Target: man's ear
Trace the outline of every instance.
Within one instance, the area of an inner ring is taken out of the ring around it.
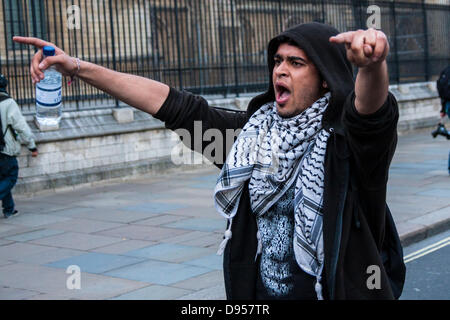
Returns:
[[[327,87],[328,89],[328,85],[326,81],[324,80],[323,79],[322,86],[322,87],[326,89]]]

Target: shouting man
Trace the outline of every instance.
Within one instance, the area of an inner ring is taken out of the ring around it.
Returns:
[[[215,142],[223,151],[223,159],[213,159],[221,171],[215,190],[215,204],[217,209],[229,222],[220,250],[224,255],[224,274],[227,299],[391,299],[400,297],[405,274],[401,247],[392,217],[386,204],[386,189],[389,167],[397,142],[398,107],[394,96],[388,92],[388,76],[386,58],[390,49],[384,32],[371,29],[341,33],[326,24],[310,23],[299,25],[285,31],[271,40],[268,46],[268,66],[270,74],[267,91],[251,100],[246,112],[229,112],[209,107],[205,99],[186,92],[180,92],[156,81],[113,71],[69,56],[57,48],[57,55],[43,60],[41,49],[34,57],[31,66],[31,75],[34,83],[43,79],[43,70],[54,64],[65,76],[77,77],[134,107],[147,112],[165,122],[166,128],[189,130],[194,143],[194,121],[201,121],[203,130],[214,128],[226,136],[226,129],[243,129],[231,148],[220,138]],[[15,37],[15,41],[40,47],[53,44],[34,38]],[[211,141],[206,141],[200,144],[190,143],[193,149],[202,153]],[[354,83],[352,64],[359,69]]]

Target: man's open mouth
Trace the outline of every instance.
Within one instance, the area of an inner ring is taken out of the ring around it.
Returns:
[[[290,97],[291,94],[289,89],[284,85],[284,84],[278,83],[275,85],[276,101],[278,105],[282,105],[286,104],[286,103]]]

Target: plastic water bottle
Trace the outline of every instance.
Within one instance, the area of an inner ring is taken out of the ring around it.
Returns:
[[[61,119],[62,111],[62,105],[61,101],[62,97],[62,75],[56,70],[54,66],[51,66],[44,71],[44,78],[36,86],[36,120],[40,128],[59,128],[59,123]],[[55,48],[51,46],[44,46],[43,51],[44,59],[49,56],[55,56]]]

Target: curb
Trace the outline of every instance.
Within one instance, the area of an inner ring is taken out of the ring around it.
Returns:
[[[442,213],[449,212],[447,215],[448,216],[438,220],[428,216],[431,215],[437,215],[434,213],[428,214],[418,218],[412,219],[406,222],[396,224],[399,230],[404,230],[403,232],[399,232],[400,239],[403,247],[405,247],[448,230],[450,229],[450,207],[448,207],[440,210],[438,210],[444,212]],[[416,222],[422,222],[422,224],[416,224]],[[430,219],[427,221],[425,220]]]

